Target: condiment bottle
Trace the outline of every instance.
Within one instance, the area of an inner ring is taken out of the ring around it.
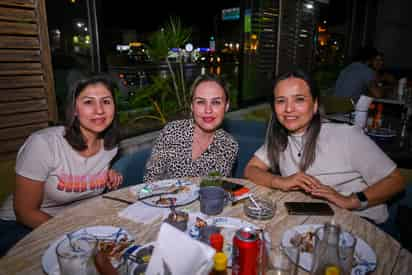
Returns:
[[[380,128],[382,125],[382,118],[383,108],[383,104],[379,103],[378,105],[377,103],[377,110],[374,117],[373,124],[373,128]]]
[[[222,234],[217,232],[218,233],[212,233],[209,238],[209,242],[211,247],[213,247],[216,251],[217,252],[222,252],[223,247],[224,239]]]
[[[311,270],[311,275],[343,275],[343,274],[339,258],[339,245],[340,227],[337,225],[326,223],[323,227],[318,229],[315,235],[315,247],[312,267]]]
[[[227,256],[222,252],[217,252],[214,257],[214,265],[212,271],[208,274],[213,275],[226,275],[228,274],[227,269]]]

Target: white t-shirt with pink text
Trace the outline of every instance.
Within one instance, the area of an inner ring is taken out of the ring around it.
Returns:
[[[117,153],[117,147],[111,150],[106,150],[102,147],[98,153],[90,157],[81,156],[78,151],[74,150],[64,137],[65,130],[63,126],[56,126],[43,129],[32,134],[25,142],[18,152],[16,163],[16,174],[37,181],[45,182],[43,201],[40,208],[43,211],[53,216],[65,208],[76,204],[86,198],[92,197],[102,193],[105,187],[107,177],[107,173],[111,161]],[[15,220],[15,215],[13,210],[12,195],[5,200],[0,210],[0,219],[11,220]]]

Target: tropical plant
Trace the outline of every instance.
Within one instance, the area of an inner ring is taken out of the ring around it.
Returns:
[[[168,21],[160,30],[152,34],[152,35],[149,39],[148,46],[149,56],[155,61],[162,62],[162,61],[166,62],[169,71],[176,100],[179,109],[184,111],[188,109],[189,106],[188,101],[188,96],[186,92],[186,83],[184,73],[184,62],[183,55],[180,49],[190,38],[192,32],[190,28],[183,27],[179,18],[177,17],[170,17]],[[172,49],[177,49],[177,56],[176,60],[177,66],[173,66],[169,58],[169,51]]]

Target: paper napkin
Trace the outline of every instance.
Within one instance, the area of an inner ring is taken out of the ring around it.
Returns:
[[[213,258],[215,253],[214,249],[205,244],[193,239],[188,235],[166,223],[162,223],[152,256],[147,268],[146,273],[148,275],[191,274],[189,275],[208,275],[213,265]]]
[[[366,127],[366,124],[368,116],[368,112],[369,106],[373,100],[373,98],[363,95],[361,95],[361,96],[357,102],[355,108],[355,113],[354,124],[357,125],[362,128],[362,129]]]
[[[141,202],[137,202],[133,204],[122,210],[118,214],[119,216],[133,221],[139,223],[149,224],[160,218],[164,219],[169,212],[169,208],[160,208],[149,206]]]

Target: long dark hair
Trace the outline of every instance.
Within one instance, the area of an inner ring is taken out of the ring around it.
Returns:
[[[307,83],[313,100],[318,102],[319,107],[319,92],[314,82],[310,76],[302,70],[298,69],[282,74],[274,81],[271,104],[272,110],[272,115],[268,127],[267,135],[268,157],[271,165],[271,169],[275,172],[278,172],[279,155],[287,149],[289,132],[278,120],[275,111],[274,105],[275,95],[274,96],[275,90],[279,82],[292,77],[301,79]],[[310,122],[309,126],[304,135],[304,142],[301,162],[299,164],[300,171],[306,171],[311,166],[315,159],[316,153],[316,145],[321,126],[321,118],[318,110]]]
[[[109,127],[98,135],[98,139],[104,138],[104,148],[107,150],[113,149],[119,142],[119,125],[117,113],[117,107],[115,93],[117,87],[106,75],[95,75],[88,78],[79,80],[74,86],[68,95],[66,109],[65,138],[70,145],[77,150],[82,151],[88,148],[80,129],[80,122],[76,115],[76,101],[82,91],[91,85],[102,84],[109,90],[113,98],[115,107],[113,120]]]

